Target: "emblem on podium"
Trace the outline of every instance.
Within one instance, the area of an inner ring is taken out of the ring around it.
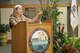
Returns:
[[[49,46],[50,42],[50,40],[49,33],[47,32],[48,31],[42,28],[37,28],[33,30],[30,35],[29,41],[29,45],[31,49],[33,52],[34,53],[45,53],[45,50],[46,52]]]

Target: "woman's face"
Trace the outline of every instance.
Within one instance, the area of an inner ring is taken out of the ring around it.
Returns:
[[[23,8],[24,7],[20,6],[16,9],[16,13],[22,15],[23,15]]]

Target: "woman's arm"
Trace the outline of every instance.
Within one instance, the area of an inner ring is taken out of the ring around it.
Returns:
[[[26,18],[27,21],[30,22],[35,22],[40,19],[38,18],[39,16],[40,14],[41,16],[42,12],[41,10],[33,19]]]

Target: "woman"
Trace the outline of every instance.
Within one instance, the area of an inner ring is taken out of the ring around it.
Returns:
[[[11,27],[15,25],[21,21],[26,21],[30,23],[30,22],[33,23],[31,22],[36,22],[37,19],[38,21],[38,16],[42,14],[41,10],[33,19],[30,19],[24,16],[23,13],[23,7],[20,5],[16,5],[14,8],[13,13],[10,18],[10,25]]]

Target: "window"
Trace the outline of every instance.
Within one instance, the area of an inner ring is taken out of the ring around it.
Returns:
[[[27,17],[31,18],[34,18],[36,14],[36,9],[34,8],[25,8],[25,15],[26,13]]]

